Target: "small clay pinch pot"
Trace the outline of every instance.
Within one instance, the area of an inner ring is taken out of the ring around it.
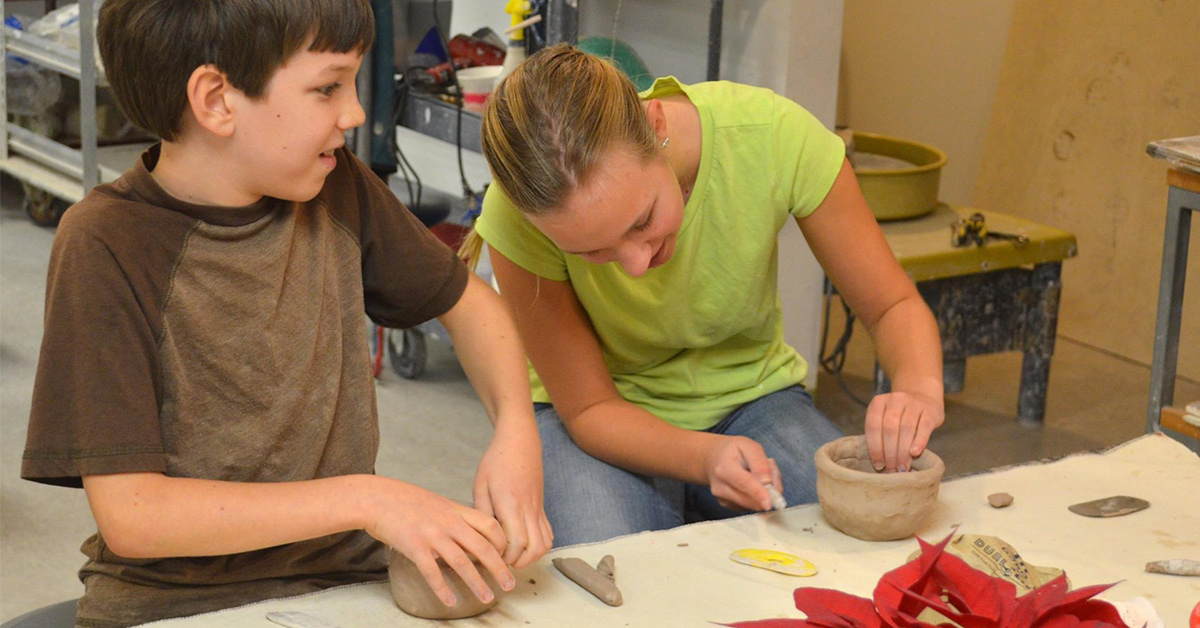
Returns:
[[[476,566],[494,595],[492,602],[482,603],[456,572],[442,561],[438,561],[442,574],[455,596],[456,604],[451,607],[446,606],[434,593],[415,564],[401,553],[389,548],[389,578],[391,594],[401,610],[414,617],[439,620],[464,618],[479,615],[494,606],[503,592],[489,572],[476,562]]]
[[[832,526],[853,537],[869,541],[887,541],[908,538],[917,531],[936,504],[940,481],[946,468],[940,457],[928,450],[912,461],[912,471],[900,473],[875,472],[870,460],[865,435],[843,437],[825,444],[815,454],[818,498],[825,517]]]

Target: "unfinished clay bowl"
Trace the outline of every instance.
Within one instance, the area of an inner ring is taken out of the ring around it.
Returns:
[[[908,538],[916,532],[936,504],[940,482],[945,470],[944,463],[936,454],[927,450],[912,462],[912,471],[901,473],[883,473],[875,471],[870,461],[865,435],[844,437],[823,445],[815,455],[818,498],[826,519],[837,529],[851,536],[868,541],[887,541]]]
[[[492,602],[488,603],[481,602],[456,572],[442,561],[437,561],[443,576],[453,592],[457,601],[454,606],[448,607],[436,596],[421,574],[415,563],[393,549],[389,549],[389,579],[391,593],[399,608],[409,615],[426,619],[457,619],[479,615],[494,606],[503,592],[491,575],[477,563],[475,564],[494,595]]]

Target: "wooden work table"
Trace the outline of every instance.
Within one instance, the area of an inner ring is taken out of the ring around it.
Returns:
[[[917,547],[915,539],[883,543],[860,542],[829,527],[816,504],[782,511],[623,537],[603,543],[559,549],[518,574],[518,587],[487,614],[447,624],[410,618],[395,606],[384,583],[359,585],[155,624],[164,628],[278,628],[264,618],[267,612],[299,610],[342,628],[400,628],[412,626],[514,627],[682,627],[777,617],[802,617],[792,603],[792,590],[802,586],[833,588],[868,598],[882,574],[901,565]],[[995,536],[1014,546],[1029,564],[1064,568],[1073,586],[1121,582],[1101,597],[1115,602],[1144,596],[1155,606],[1168,628],[1186,628],[1188,613],[1200,598],[1200,578],[1145,573],[1146,562],[1176,558],[1200,558],[1200,458],[1164,435],[1148,435],[1102,454],[1081,454],[1050,463],[1014,467],[943,482],[938,505],[919,535],[936,542],[958,527],[959,532]],[[575,556],[594,564],[607,553],[616,557],[616,581],[622,590],[625,605],[610,608],[565,579],[549,564],[552,556]],[[773,549],[798,555],[817,565],[817,575],[800,579],[732,562],[728,554],[742,548]],[[1068,512],[1068,505],[1115,495],[1130,495],[1150,501],[1150,508],[1121,518],[1091,519]],[[1010,508],[992,509],[986,496],[1002,490],[1016,497]]]

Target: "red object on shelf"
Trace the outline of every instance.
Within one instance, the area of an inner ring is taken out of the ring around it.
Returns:
[[[874,590],[873,599],[860,598],[837,590],[801,587],[794,591],[795,607],[806,614],[806,619],[776,619],[742,622],[726,625],[736,628],[931,628],[933,624],[916,618],[929,608],[965,628],[1069,628],[1083,626],[1091,628],[1128,628],[1112,604],[1091,598],[1114,585],[1098,585],[1069,591],[1065,574],[1018,598],[1013,583],[977,570],[958,557],[943,551],[953,534],[935,546],[918,538],[922,552],[918,558],[884,575]]]
[[[451,39],[448,43],[451,58],[454,62],[455,70],[486,65],[502,65],[506,54],[505,50],[483,40],[460,34]],[[440,84],[450,83],[450,60],[424,70]]]
[[[1189,628],[1200,628],[1200,601],[1198,601],[1196,605],[1193,609],[1190,616],[1189,624]]]
[[[473,65],[502,65],[506,54],[504,49],[480,39],[461,34],[453,37],[448,43],[451,59],[469,59]]]

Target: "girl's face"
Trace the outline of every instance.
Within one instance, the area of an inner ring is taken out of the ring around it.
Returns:
[[[683,218],[684,201],[678,181],[665,159],[659,155],[646,161],[630,149],[618,148],[603,159],[587,181],[571,193],[558,211],[529,217],[530,221],[564,252],[577,255],[594,264],[618,263],[629,276],[638,277],[670,260],[674,253],[676,237]]]

